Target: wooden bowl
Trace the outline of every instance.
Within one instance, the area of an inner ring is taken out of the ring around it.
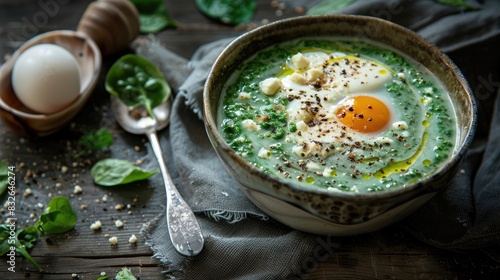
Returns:
[[[83,14],[76,31],[53,31],[36,36],[20,47],[0,69],[0,118],[7,125],[21,134],[40,136],[45,136],[55,132],[68,124],[71,120],[82,108],[90,96],[98,80],[102,62],[102,55],[108,55],[124,49],[139,35],[139,13],[133,4],[127,0],[100,0],[91,3]],[[42,114],[32,111],[22,104],[15,94],[12,86],[11,77],[13,67],[18,57],[30,47],[44,43],[54,44],[65,48],[73,54],[79,65],[81,77],[81,87],[79,96],[74,102],[60,111],[50,114]]]
[[[101,53],[96,43],[83,32],[69,31],[54,31],[45,33],[35,37],[28,41],[16,51],[0,69],[0,117],[4,123],[16,131],[22,134],[29,135],[44,136],[53,133],[68,124],[71,120],[83,107],[90,96],[98,80],[102,62]],[[13,90],[11,78],[13,67],[18,57],[25,51],[33,46],[44,43],[55,44],[65,48],[73,54],[80,68],[81,82],[80,94],[70,105],[59,111],[51,114],[43,114],[32,111],[22,104]]]

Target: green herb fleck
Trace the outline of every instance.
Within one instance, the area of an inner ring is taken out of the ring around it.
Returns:
[[[139,11],[140,27],[140,31],[143,33],[154,33],[162,30],[169,26],[176,27],[176,22],[169,16],[167,6],[163,0],[131,0]]]
[[[99,129],[99,130],[85,134],[81,136],[78,142],[82,146],[83,152],[95,152],[108,147],[113,143],[113,137],[110,131],[106,129]]]
[[[137,280],[135,276],[134,277],[130,269],[125,268],[121,268],[123,269],[119,272],[117,274],[115,278],[117,280]]]
[[[225,24],[236,25],[245,23],[251,20],[254,14],[256,6],[256,0],[196,0],[196,4],[201,12],[208,17],[219,21]]]

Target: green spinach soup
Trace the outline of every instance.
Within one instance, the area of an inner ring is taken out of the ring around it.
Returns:
[[[225,86],[219,112],[218,124],[223,136],[231,148],[242,157],[261,170],[287,180],[291,180],[306,187],[316,187],[345,192],[370,192],[381,191],[414,183],[437,171],[450,157],[456,142],[456,117],[448,96],[441,84],[426,69],[409,58],[390,49],[375,44],[342,38],[331,39],[309,38],[282,43],[261,51],[240,65]]]

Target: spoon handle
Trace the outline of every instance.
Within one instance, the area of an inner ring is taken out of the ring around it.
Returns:
[[[171,241],[175,248],[181,255],[188,256],[194,256],[200,253],[204,245],[204,239],[199,225],[194,214],[190,208],[180,195],[174,184],[164,161],[162,152],[157,135],[155,131],[149,131],[147,135],[151,144],[155,155],[158,161],[163,178],[165,187],[167,200],[166,207],[166,215],[168,228]]]

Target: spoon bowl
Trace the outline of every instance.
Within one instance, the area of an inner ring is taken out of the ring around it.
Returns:
[[[154,118],[150,117],[144,107],[131,108],[121,101],[119,97],[111,94],[111,103],[112,109],[117,121],[125,131],[135,134],[145,134],[148,138],[151,144],[159,165],[164,181],[167,199],[166,206],[166,215],[168,228],[171,241],[175,248],[181,255],[188,256],[194,256],[200,253],[204,245],[204,239],[199,225],[193,212],[179,194],[167,169],[156,132],[164,128],[168,125],[172,102],[172,96],[165,102],[153,109]]]

